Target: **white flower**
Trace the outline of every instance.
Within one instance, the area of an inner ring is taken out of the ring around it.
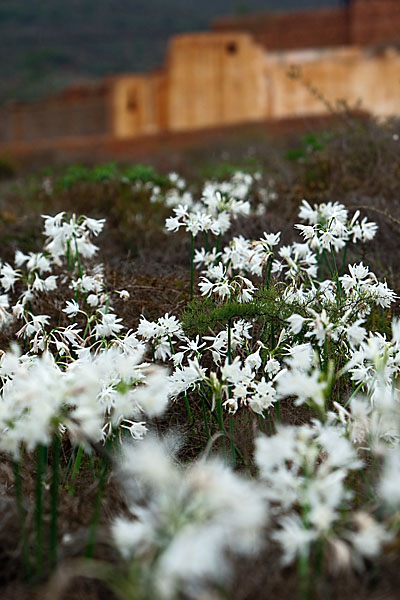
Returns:
[[[292,314],[287,320],[290,326],[290,328],[293,334],[299,334],[301,330],[306,319],[301,316],[297,314]]]
[[[13,288],[15,283],[20,277],[20,273],[12,268],[7,262],[0,269],[0,283],[6,292]]]
[[[130,297],[130,295],[128,291],[126,290],[121,290],[117,292],[121,299],[125,301],[129,299]]]
[[[358,512],[354,517],[354,523],[358,531],[349,533],[347,537],[357,552],[362,556],[368,558],[372,558],[381,552],[382,545],[389,542],[391,537],[386,529],[365,512]]]
[[[135,519],[119,519],[114,523],[112,531],[115,543],[125,559],[140,559],[140,563],[146,572],[151,565],[151,583],[153,587],[152,597],[158,596],[166,600],[174,598],[179,591],[197,599],[209,583],[223,583],[231,571],[229,555],[250,555],[259,548],[262,532],[267,516],[267,507],[258,484],[237,475],[219,461],[199,460],[184,468],[174,463],[172,446],[177,442],[170,438],[162,442],[147,436],[145,440],[136,444],[133,448],[125,448],[125,457],[121,467],[121,482],[126,491],[131,512]]]
[[[312,528],[306,528],[298,515],[289,515],[281,518],[279,522],[280,529],[274,531],[271,537],[281,545],[283,553],[282,562],[285,565],[289,564],[298,556],[302,554],[308,554],[310,545],[317,537],[317,533]]]
[[[95,334],[97,338],[102,337],[108,337],[119,333],[123,327],[121,323],[122,319],[116,317],[116,315],[112,313],[105,313],[101,315],[101,323],[97,323],[95,327]]]
[[[86,228],[92,233],[97,236],[102,230],[106,221],[105,219],[95,219],[87,217],[84,217],[82,224],[83,227]]]
[[[68,317],[72,318],[76,316],[80,310],[79,304],[74,300],[71,300],[66,302],[66,307],[61,310],[66,313]]]

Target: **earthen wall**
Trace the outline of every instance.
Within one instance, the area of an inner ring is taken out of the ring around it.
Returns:
[[[212,25],[213,31],[246,31],[252,34],[257,41],[269,50],[287,50],[305,48],[319,48],[344,45],[358,45],[365,46],[383,43],[400,41],[400,0],[354,0],[348,7],[332,9],[323,9],[282,14],[256,14],[240,17],[230,17],[216,20]]]
[[[365,46],[394,42],[400,42],[400,4],[399,0],[355,0],[350,9],[351,17],[351,33],[350,37],[353,44]]]
[[[266,90],[263,68],[264,62],[264,53],[261,47],[247,34],[240,33],[220,34],[207,33],[176,36],[172,41],[169,49],[167,65],[168,89],[168,129],[173,130],[196,129],[224,124],[240,122],[244,120],[263,118],[265,114]]]
[[[59,96],[48,98],[39,102],[28,104],[15,104],[7,107],[0,112],[0,134],[2,141],[23,141],[30,142],[41,140],[81,136],[102,135],[106,134],[109,130],[108,99],[108,90],[106,86],[102,85],[93,88],[89,86],[69,89]]]
[[[381,53],[375,53],[359,48],[354,47],[327,51],[312,51],[285,53],[270,53],[266,58],[266,70],[274,84],[269,114],[269,118],[282,118],[329,113],[331,109],[335,111],[343,100],[350,109],[361,109],[382,117],[400,114],[400,81],[398,77],[400,70],[400,53],[394,49]],[[287,76],[295,64],[299,77],[294,79]]]
[[[338,46],[349,44],[350,40],[350,30],[349,15],[346,10],[336,9],[326,9],[316,11],[296,12],[285,14],[257,14],[239,18],[228,18],[215,21],[212,26],[212,30],[221,32],[232,31],[246,31],[251,33],[256,41],[269,50],[287,50],[300,48]]]

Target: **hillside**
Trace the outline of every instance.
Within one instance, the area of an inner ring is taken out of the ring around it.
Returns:
[[[176,32],[206,30],[211,20],[219,16],[241,12],[269,10],[288,10],[337,5],[341,0],[206,0],[200,3],[191,0],[73,0],[67,3],[62,0],[43,0],[39,3],[33,3],[29,0],[0,1],[0,37],[3,56],[8,58],[0,63],[0,102],[16,99],[21,100],[30,100],[74,82],[100,77],[110,73],[129,71],[145,71],[161,64],[166,50],[168,38]]]

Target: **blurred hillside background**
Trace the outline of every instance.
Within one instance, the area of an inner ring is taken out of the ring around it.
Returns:
[[[46,94],[59,91],[67,85],[122,72],[142,72],[162,65],[169,37],[175,33],[206,30],[211,20],[220,16],[257,11],[281,11],[342,5],[344,0],[201,0],[64,0],[0,0],[0,45],[1,49],[0,74],[0,104],[10,100],[34,100]]]

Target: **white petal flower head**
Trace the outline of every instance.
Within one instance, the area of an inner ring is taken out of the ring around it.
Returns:
[[[179,591],[196,599],[210,583],[223,583],[232,570],[228,552],[241,556],[250,555],[259,548],[262,530],[267,518],[267,507],[258,484],[237,475],[219,461],[199,460],[186,467],[180,467],[174,458],[174,440],[168,439],[162,442],[148,435],[145,440],[124,451],[126,456],[121,469],[122,483],[125,489],[130,510],[135,516],[134,521],[117,519],[113,527],[114,541],[125,558],[141,559],[145,571],[151,566],[152,577],[151,583],[154,587],[153,598],[157,595],[164,600],[172,600]]]

